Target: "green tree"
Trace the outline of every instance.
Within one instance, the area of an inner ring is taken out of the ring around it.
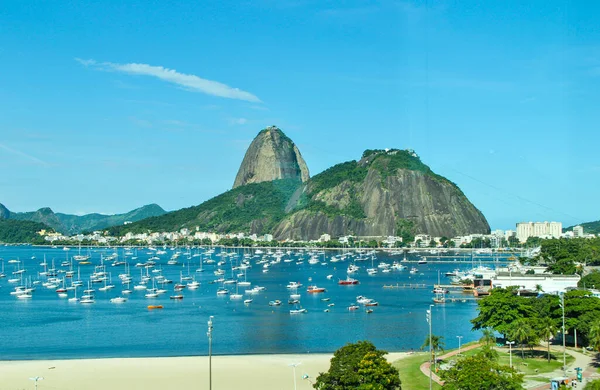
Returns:
[[[547,357],[549,363],[551,359],[550,348],[550,341],[555,335],[557,331],[557,327],[552,319],[548,317],[544,317],[539,321],[537,326],[538,330],[538,334],[540,338],[547,342]]]
[[[521,344],[522,359],[524,359],[524,344],[531,344],[532,339],[534,339],[535,335],[528,319],[527,318],[523,318],[515,321],[512,325],[512,330],[509,334],[512,340],[517,341]]]
[[[600,379],[598,379],[588,383],[584,389],[585,390],[600,390]]]
[[[519,319],[528,318],[534,315],[530,302],[527,298],[516,295],[513,288],[501,289],[503,288],[494,288],[490,294],[477,302],[478,306],[478,316],[471,320],[474,330],[486,328],[491,328],[505,336],[511,331],[513,323]]]
[[[600,271],[596,270],[595,270],[590,273],[582,277],[578,283],[579,288],[580,287],[589,288],[596,288],[597,285],[600,289]]]
[[[373,390],[400,389],[401,383],[398,370],[394,367],[380,354],[373,352],[368,352],[360,362],[358,368],[358,373],[362,378],[362,382],[356,389]]]
[[[431,352],[432,356],[431,357],[434,363],[434,367],[437,363],[436,360],[437,360],[436,356],[438,351],[444,351],[445,344],[443,340],[444,337],[431,334],[431,337],[427,336],[422,346],[421,345],[421,350],[427,349],[430,345],[430,339],[431,341]]]
[[[331,361],[330,367],[328,372],[319,374],[313,387],[317,389],[328,390],[363,389],[392,390],[401,389],[401,383],[397,369],[387,362],[383,357],[387,352],[379,350],[371,343],[367,341],[361,341],[354,344],[348,344],[336,351]]]
[[[599,352],[600,352],[600,320],[597,320],[593,323],[592,323],[590,327],[588,341],[590,346],[595,350]]]
[[[500,365],[496,362],[488,359],[480,353],[475,355],[458,360],[456,364],[448,370],[441,372],[441,378],[445,381],[442,389],[447,390],[513,390],[522,389],[523,375],[518,373],[512,368]]]
[[[491,346],[495,345],[496,341],[496,338],[493,329],[489,328],[484,328],[482,331],[482,336],[479,340],[479,342],[487,346]]]

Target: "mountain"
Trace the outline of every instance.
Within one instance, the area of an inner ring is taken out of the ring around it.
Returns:
[[[147,205],[123,214],[110,215],[96,214],[89,214],[80,216],[61,213],[54,213],[52,209],[46,207],[33,212],[11,212],[4,206],[0,204],[0,219],[4,219],[36,222],[44,225],[64,234],[75,234],[87,231],[101,230],[111,226],[138,221],[150,217],[167,213],[159,206],[155,204]]]
[[[314,239],[325,233],[335,237],[351,234],[357,236],[385,236],[394,235],[409,238],[415,234],[424,233],[434,236],[452,237],[470,233],[489,233],[490,228],[483,214],[473,206],[459,188],[449,180],[432,172],[412,150],[367,150],[360,160],[339,164],[315,176],[299,189],[296,195],[298,200],[292,198],[286,209],[289,213],[272,232],[279,239]]]
[[[3,219],[9,219],[10,217],[10,211],[2,204],[0,204],[0,220]]]
[[[247,184],[265,182],[282,179],[296,179],[304,182],[309,179],[309,173],[308,168],[298,149],[292,140],[285,135],[280,129],[274,126],[271,126],[259,132],[248,148],[235,179],[233,189]]]
[[[564,229],[563,230],[564,232],[568,231],[572,231],[574,226],[582,226],[583,228],[584,234],[600,234],[600,220],[598,221],[588,222],[577,225],[571,226]]]
[[[186,228],[223,233],[235,232],[272,233],[276,239],[311,240],[327,233],[334,237],[347,235],[370,236],[400,235],[408,239],[419,233],[450,237],[471,233],[489,233],[490,229],[485,217],[470,202],[454,183],[431,171],[412,150],[367,150],[359,161],[351,161],[336,165],[307,180],[301,168],[291,178],[267,181],[268,175],[264,172],[281,172],[282,161],[292,161],[291,153],[284,159],[272,158],[269,167],[267,162],[253,163],[250,156],[259,156],[264,144],[274,137],[281,141],[271,144],[294,151],[294,156],[300,156],[291,142],[279,129],[270,128],[260,132],[247,152],[237,177],[246,178],[232,189],[199,205],[140,221],[136,223],[112,228],[110,233],[122,235],[126,232],[175,231]],[[261,176],[259,183],[242,184]],[[282,156],[276,150],[271,156]]]

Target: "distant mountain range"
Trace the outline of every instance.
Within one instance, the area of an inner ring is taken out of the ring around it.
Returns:
[[[413,151],[394,149],[365,151],[359,161],[350,161],[336,165],[309,179],[308,169],[296,145],[278,128],[272,126],[261,131],[249,146],[235,180],[234,188],[199,205],[179,210],[124,226],[115,226],[109,230],[113,235],[121,235],[127,232],[174,231],[185,228],[222,233],[247,232],[259,234],[272,233],[275,239],[312,240],[328,232],[333,238],[346,235],[365,236],[384,236],[397,235],[407,238],[419,233],[450,237],[471,233],[489,233],[490,228],[483,214],[472,205],[463,193],[454,183],[432,172]]]
[[[163,215],[167,212],[156,204],[146,205],[131,211],[123,214],[107,215],[95,213],[81,216],[61,213],[54,213],[53,210],[47,207],[31,212],[12,212],[0,203],[0,220],[12,220],[29,221],[43,224],[63,234],[74,234],[89,231],[101,230],[112,226],[124,224],[126,222],[135,222],[150,217]]]
[[[582,226],[583,228],[584,234],[600,234],[600,220],[596,221],[583,223],[565,228],[563,231],[572,231],[574,226]]]

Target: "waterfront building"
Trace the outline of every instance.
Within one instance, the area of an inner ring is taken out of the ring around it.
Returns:
[[[523,222],[517,223],[516,228],[516,236],[518,240],[522,243],[526,242],[529,237],[552,238],[559,238],[562,233],[562,222],[546,222]]]
[[[322,234],[319,239],[319,242],[324,242],[331,241],[331,236],[328,234]]]
[[[584,234],[583,227],[580,225],[573,227],[573,234],[574,238],[580,238],[584,236]]]

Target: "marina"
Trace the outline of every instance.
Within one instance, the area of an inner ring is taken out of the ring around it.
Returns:
[[[379,250],[343,251],[208,248],[188,247],[84,248],[85,259],[77,261],[78,248],[15,246],[2,246],[0,250],[0,259],[5,277],[0,279],[0,297],[5,319],[0,326],[4,336],[0,342],[3,359],[127,357],[206,355],[207,347],[204,327],[208,316],[215,316],[214,354],[230,354],[331,352],[348,342],[369,339],[382,348],[393,351],[418,350],[427,331],[424,313],[432,303],[433,289],[442,274],[453,274],[458,266],[448,254],[448,262],[415,264],[417,272],[411,273],[402,263],[412,261],[416,263],[421,255],[417,253],[402,254]],[[434,307],[434,333],[444,335],[450,348],[459,333],[466,341],[478,339],[478,333],[472,332],[469,320],[475,316],[476,304],[472,296],[458,292],[446,294],[445,304]],[[500,256],[493,261],[506,266],[506,257]],[[449,277],[442,276],[449,286]]]

